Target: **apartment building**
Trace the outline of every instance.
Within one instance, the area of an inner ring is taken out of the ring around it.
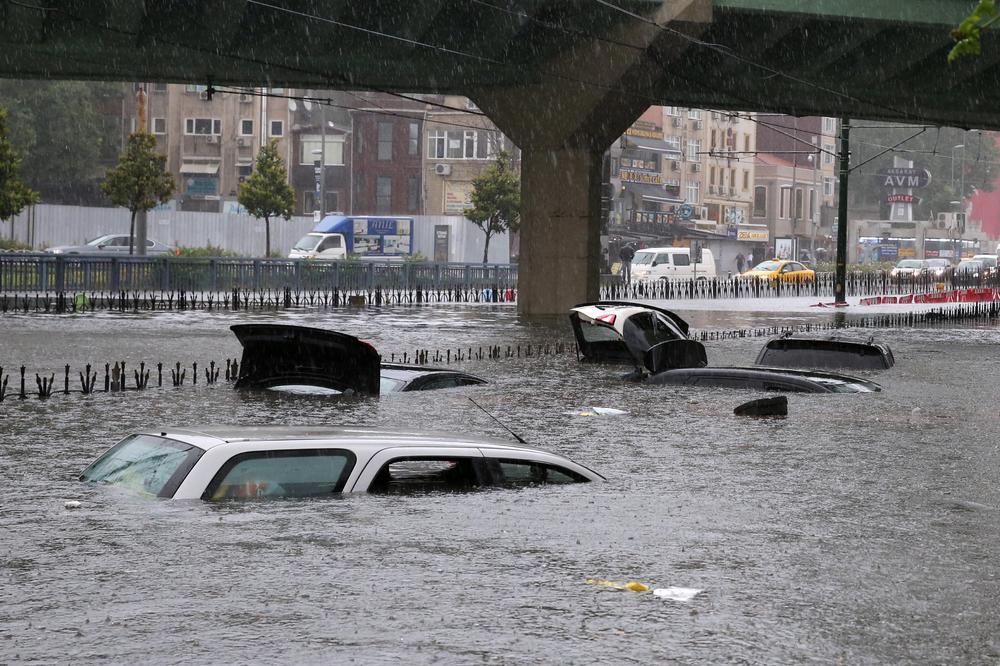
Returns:
[[[837,119],[828,117],[794,117],[771,114],[758,114],[756,177],[751,218],[754,223],[768,226],[769,234],[769,254],[782,257],[800,257],[805,249],[812,255],[816,247],[824,247],[830,244],[836,196],[835,159],[837,127]]]
[[[446,96],[439,99],[440,106],[429,106],[424,117],[425,149],[423,156],[423,215],[459,215],[472,204],[473,179],[488,169],[500,150],[506,150],[512,155],[515,165],[519,164],[520,150],[484,115],[469,114],[465,111],[479,112],[473,102],[464,97]]]

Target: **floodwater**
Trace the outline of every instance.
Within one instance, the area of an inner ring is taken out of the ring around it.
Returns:
[[[896,367],[873,378],[886,389],[875,395],[789,395],[790,416],[782,421],[734,418],[732,408],[761,394],[727,390],[627,385],[617,380],[624,368],[580,365],[571,354],[461,363],[494,383],[483,387],[333,404],[318,397],[238,394],[224,383],[113,394],[55,396],[47,401],[6,399],[0,410],[0,663],[535,663],[949,663],[992,664],[1000,660],[1000,449],[1000,395],[994,367],[1000,334],[992,327],[877,331],[896,353]],[[567,455],[605,474],[608,483],[463,494],[215,504],[142,499],[75,480],[89,461],[130,430],[205,423],[348,424],[442,430],[510,437],[466,398],[474,398],[531,444]],[[0,366],[57,371],[64,364],[207,362],[240,355],[228,324],[268,319],[331,327],[369,339],[384,353],[567,341],[572,336],[565,318],[524,324],[509,307],[433,307],[272,315],[187,313],[126,316],[8,316],[0,319]],[[705,590],[688,603],[587,585],[588,577]],[[772,313],[683,312],[696,327],[730,329],[782,319]],[[712,364],[750,364],[763,341],[752,338],[708,343]],[[585,405],[627,409],[625,417],[580,417]],[[796,323],[826,320],[829,312],[785,312]],[[65,500],[80,500],[81,509],[64,509]]]

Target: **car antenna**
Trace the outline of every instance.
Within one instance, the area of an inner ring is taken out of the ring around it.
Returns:
[[[512,430],[491,413],[484,408],[472,398],[468,396],[466,396],[468,400],[486,414],[494,421],[509,433],[520,443],[527,446],[528,444],[526,441]]]

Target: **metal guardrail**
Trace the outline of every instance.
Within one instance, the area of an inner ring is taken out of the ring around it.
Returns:
[[[291,289],[295,291],[338,290],[342,291],[401,290],[443,290],[451,288],[478,289],[516,287],[518,266],[511,264],[463,264],[457,263],[357,261],[327,262],[294,259],[185,258],[171,257],[113,257],[6,253],[0,255],[0,293],[126,291],[150,291],[225,292],[235,290],[261,291]]]

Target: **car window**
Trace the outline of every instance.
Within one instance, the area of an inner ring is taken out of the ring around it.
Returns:
[[[146,244],[146,246],[151,248],[154,247],[154,241],[147,239]]]
[[[649,252],[636,252],[631,263],[636,264],[648,264],[652,262],[655,255],[655,253]]]
[[[482,460],[463,457],[407,457],[391,460],[382,467],[369,485],[368,492],[378,494],[405,494],[438,491],[452,492],[476,488],[482,484],[477,462]]]
[[[457,377],[433,377],[419,384],[416,388],[416,390],[429,390],[449,388],[453,388],[460,385]]]
[[[771,272],[777,270],[779,265],[777,261],[765,261],[755,266],[752,270],[756,271],[767,272]]]
[[[133,435],[121,441],[98,459],[82,473],[80,480],[124,487],[136,492],[164,497],[171,497],[184,478],[203,453],[202,449],[191,445],[152,435]]]
[[[355,455],[350,451],[338,449],[307,449],[303,450],[258,451],[236,455],[224,464],[206,489],[202,499],[248,499],[262,497],[303,497],[326,496],[341,492],[355,461]]]
[[[590,342],[600,342],[615,341],[619,340],[619,335],[613,327],[603,323],[591,323],[581,319],[580,322],[580,328],[581,334],[585,341]]]
[[[493,469],[496,484],[511,487],[518,487],[547,484],[558,484],[588,482],[586,478],[576,473],[561,467],[554,465],[531,461],[525,461],[501,459],[494,461],[497,465]]]
[[[656,255],[656,259],[655,260],[656,264],[661,265],[670,265],[670,253],[661,253]]]
[[[648,349],[659,343],[679,339],[683,337],[667,318],[658,313],[648,312],[641,312],[630,316],[623,327],[623,338],[629,345],[639,349]]]
[[[400,390],[405,383],[403,380],[384,377],[380,377],[380,393],[384,394],[394,392]]]
[[[675,266],[686,266],[690,265],[690,256],[686,254],[682,253],[675,253],[673,256],[673,262]]]
[[[324,239],[318,246],[316,251],[321,252],[329,249],[340,248],[340,236],[331,236]]]

